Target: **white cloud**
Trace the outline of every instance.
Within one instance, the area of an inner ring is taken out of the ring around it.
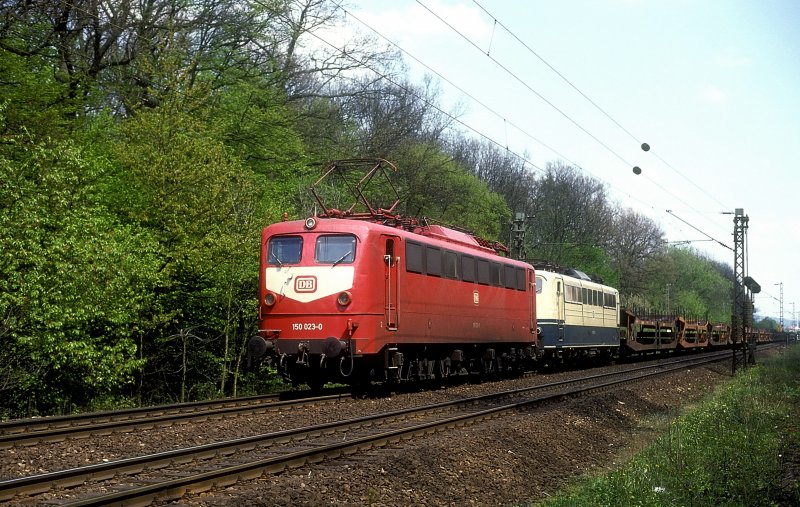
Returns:
[[[728,95],[727,91],[719,87],[711,85],[705,88],[703,92],[703,96],[706,101],[716,104],[722,104],[728,102]]]

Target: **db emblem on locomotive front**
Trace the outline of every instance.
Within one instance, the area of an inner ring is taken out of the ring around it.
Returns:
[[[316,291],[317,285],[317,280],[315,276],[299,276],[295,278],[295,291],[298,293],[311,293]]]

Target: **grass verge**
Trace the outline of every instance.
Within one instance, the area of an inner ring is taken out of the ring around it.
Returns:
[[[800,505],[800,492],[795,469],[786,471],[784,453],[795,455],[800,447],[798,420],[800,413],[800,346],[793,346],[778,357],[763,360],[762,364],[739,373],[732,381],[720,386],[696,407],[673,420],[665,432],[651,445],[619,469],[606,475],[584,479],[579,484],[541,504],[546,507],[581,506],[755,506]]]

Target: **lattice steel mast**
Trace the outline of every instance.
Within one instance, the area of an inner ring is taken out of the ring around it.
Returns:
[[[733,352],[732,371],[736,373],[737,353],[741,348],[742,354],[741,358],[743,366],[747,364],[748,359],[747,332],[747,311],[750,306],[745,281],[747,276],[745,247],[746,243],[746,234],[748,227],[749,217],[745,215],[742,208],[736,208],[734,218],[734,296],[732,314],[732,332]]]

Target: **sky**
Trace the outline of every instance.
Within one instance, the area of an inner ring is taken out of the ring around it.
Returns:
[[[796,270],[800,243],[800,178],[797,161],[800,128],[800,0],[352,0],[344,6],[348,12],[346,30],[373,35],[380,44],[387,44],[372,29],[401,48],[413,83],[430,74],[440,88],[443,109],[456,113],[467,135],[484,136],[528,160],[532,171],[541,171],[547,163],[560,160],[576,166],[607,185],[610,199],[623,207],[634,209],[658,222],[671,242],[692,240],[691,246],[716,260],[733,264],[733,243],[733,211],[740,207],[748,217],[747,273],[763,287],[755,300],[757,313],[778,318],[782,282],[785,325],[794,323],[792,302],[800,315],[800,278]],[[641,167],[641,175],[634,174],[633,166]]]

